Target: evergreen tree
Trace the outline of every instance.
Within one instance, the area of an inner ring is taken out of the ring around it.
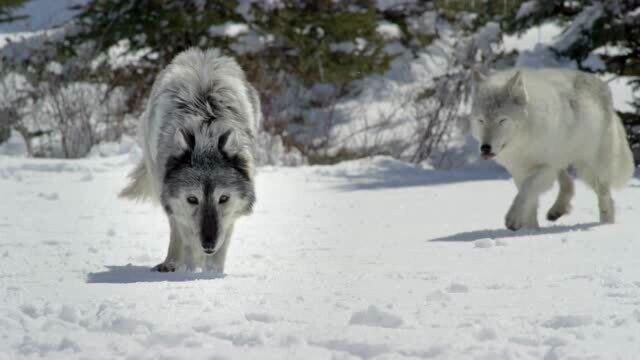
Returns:
[[[507,29],[513,32],[520,32],[525,31],[533,26],[552,21],[565,23],[572,22],[568,28],[571,33],[564,37],[562,43],[554,45],[554,49],[559,55],[575,60],[580,68],[587,71],[604,71],[618,75],[633,76],[640,76],[640,0],[588,0],[574,1],[552,0],[532,0],[523,4],[516,17],[508,24]],[[605,65],[605,69],[593,69],[585,62],[595,50],[604,47],[613,47],[625,50],[611,54],[599,54]]]
[[[383,52],[384,41],[376,31],[377,23],[383,16],[375,7],[373,1],[350,1],[338,2],[329,0],[307,1],[285,0],[282,7],[267,10],[258,5],[252,6],[255,17],[254,27],[267,34],[272,34],[275,38],[263,55],[271,59],[270,63],[298,76],[308,85],[316,83],[329,83],[337,85],[345,84],[374,72],[379,72],[387,68],[390,57]]]
[[[216,47],[226,54],[234,56],[248,71],[254,81],[259,68],[274,74],[283,72],[300,80],[306,85],[323,82],[341,86],[372,73],[384,71],[388,67],[390,56],[383,52],[384,41],[376,31],[377,22],[384,19],[384,14],[376,9],[372,0],[332,1],[328,0],[314,1],[283,0],[282,6],[273,8],[263,7],[255,3],[248,9],[241,11],[237,0],[94,0],[85,5],[78,6],[77,29],[73,35],[68,36],[62,49],[65,58],[72,58],[87,52],[87,44],[97,54],[105,53],[115,46],[125,50],[125,54],[143,54],[139,60],[129,66],[113,69],[106,66],[93,72],[111,85],[131,88],[131,110],[138,110],[157,73],[179,52],[190,47]],[[263,42],[240,49],[239,43],[241,37],[215,35],[213,28],[229,23],[241,25]],[[334,47],[340,44],[353,47],[353,51],[339,53]]]
[[[19,7],[24,4],[26,0],[0,0],[0,23],[10,22],[28,17],[24,15],[18,15],[14,13],[15,9]]]
[[[26,18],[26,16],[14,14],[15,9],[24,3],[26,0],[0,0],[0,23],[10,22]],[[2,143],[10,137],[11,133],[11,129],[14,119],[6,109],[0,109],[2,113],[0,116],[0,143]]]
[[[87,52],[87,44],[94,54],[103,54],[113,47],[119,47],[122,57],[132,53],[140,55],[138,60],[126,66],[114,68],[105,63],[93,73],[96,77],[114,87],[122,86],[130,90],[129,102],[131,110],[138,110],[153,82],[158,71],[166,66],[176,54],[190,47],[216,47],[228,50],[229,41],[224,38],[209,36],[208,32],[211,26],[242,19],[235,11],[238,3],[234,0],[217,1],[185,0],[93,0],[87,4],[76,7],[79,12],[76,18],[78,28],[76,32],[66,38],[62,52],[67,59],[77,56],[79,51]]]
[[[504,24],[510,21],[516,14],[521,5],[526,0],[488,0],[480,1],[458,0],[436,0],[435,2],[437,7],[442,14],[452,22],[460,22],[456,19],[462,14],[470,15],[469,24],[472,29],[476,29],[484,25],[490,21],[496,21]]]

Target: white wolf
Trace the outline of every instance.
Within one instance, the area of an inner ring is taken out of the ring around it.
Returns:
[[[578,177],[590,185],[597,195],[601,223],[614,223],[614,203],[609,189],[623,187],[633,174],[634,168],[632,156],[621,121],[614,111],[609,87],[593,75],[577,71],[558,69],[513,69],[486,76],[476,73],[476,89],[473,99],[471,118],[472,135],[481,143],[480,151],[483,158],[488,159],[493,158],[510,172],[518,188],[518,192],[506,216],[506,227],[512,230],[538,227],[537,212],[539,196],[550,189],[557,178],[560,190],[557,199],[546,215],[549,220],[554,221],[571,210],[570,202],[574,193],[574,184],[566,169],[573,166]]]
[[[192,270],[224,271],[225,260],[234,224],[237,218],[250,213],[255,200],[254,183],[255,136],[261,117],[259,100],[256,91],[245,79],[244,73],[232,58],[218,56],[217,51],[192,49],[179,54],[158,76],[153,86],[147,106],[142,118],[139,130],[145,158],[131,174],[131,183],[122,191],[121,196],[142,199],[149,198],[161,203],[168,217],[171,231],[168,253],[165,261],[153,269],[159,271],[175,271],[177,267]]]

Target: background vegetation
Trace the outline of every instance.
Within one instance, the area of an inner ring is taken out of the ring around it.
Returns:
[[[263,144],[266,152],[296,153],[297,163],[301,158],[314,163],[329,163],[356,157],[385,154],[416,162],[438,162],[449,147],[450,140],[464,117],[463,104],[472,90],[469,75],[472,68],[496,68],[513,66],[516,54],[504,52],[487,41],[487,37],[519,33],[548,22],[577,27],[575,34],[553,49],[555,56],[574,62],[581,70],[627,76],[640,76],[640,18],[637,0],[592,1],[532,0],[477,0],[396,1],[384,6],[373,0],[283,0],[278,2],[221,0],[93,0],[75,8],[75,17],[58,29],[30,41],[3,47],[0,90],[0,143],[8,138],[11,128],[23,135],[33,156],[83,157],[96,143],[118,140],[125,134],[132,135],[155,75],[179,52],[190,47],[213,47],[238,59],[261,94],[265,119]],[[357,146],[348,146],[351,134],[338,139],[336,128],[365,112],[343,113],[342,105],[361,96],[374,78],[388,76],[396,66],[439,51],[446,52],[444,70],[428,79],[408,97],[398,95],[397,109],[365,121],[368,125],[356,130],[380,139]],[[640,160],[640,100],[636,99],[634,112],[622,114]],[[24,0],[0,0],[0,22],[13,21],[21,17],[16,11]],[[409,122],[415,123],[408,136],[386,140],[376,134]],[[600,53],[594,62],[594,52],[607,47],[621,51]],[[279,162],[267,154],[264,162]]]

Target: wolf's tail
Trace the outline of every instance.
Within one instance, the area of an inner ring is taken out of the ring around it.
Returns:
[[[152,198],[153,192],[153,187],[152,180],[146,166],[144,159],[143,158],[129,175],[130,182],[119,194],[120,197],[134,200],[148,200]]]
[[[618,188],[624,187],[634,174],[635,166],[633,157],[622,121],[618,115],[614,112],[613,115],[613,123],[611,144],[612,146],[612,153],[609,160],[610,164],[610,173],[611,187]]]

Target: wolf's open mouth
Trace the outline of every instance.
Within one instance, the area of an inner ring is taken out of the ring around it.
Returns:
[[[215,253],[215,251],[210,249],[205,249],[204,252],[209,255],[211,255]]]
[[[495,153],[491,153],[489,154],[483,154],[481,155],[482,159],[487,160],[489,160],[495,157],[496,155]]]

